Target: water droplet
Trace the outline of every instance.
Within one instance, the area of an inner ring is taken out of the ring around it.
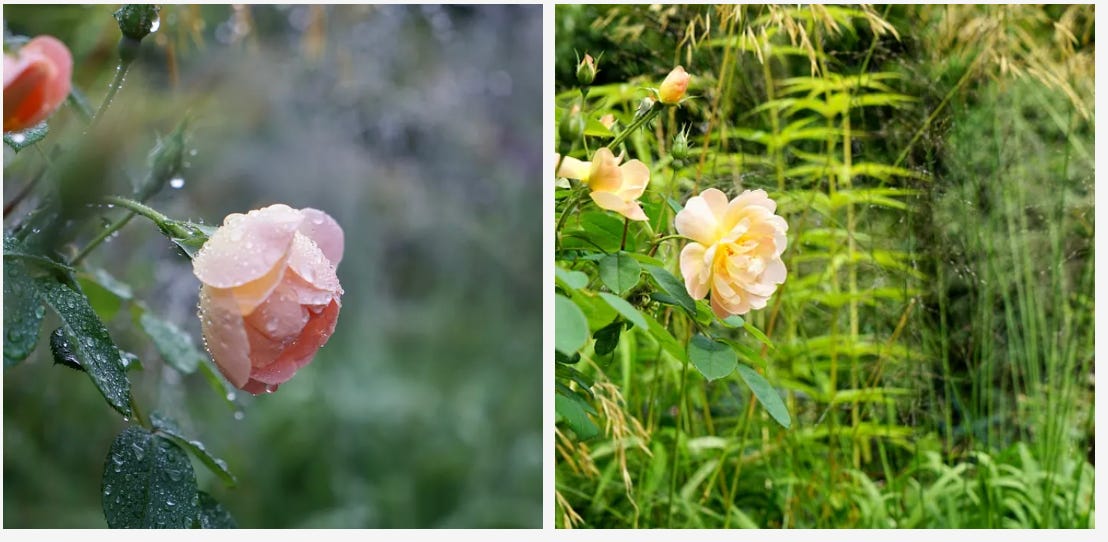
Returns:
[[[151,24],[150,31],[152,33],[157,32],[160,27],[160,18],[155,18]]]
[[[189,155],[192,156],[196,156],[198,151],[196,150],[198,149],[192,149],[189,151]]]
[[[236,396],[234,392],[227,392],[226,397],[227,401],[234,401]]]
[[[236,411],[233,415],[233,419],[240,421],[244,419],[244,412],[242,411]]]
[[[166,505],[170,507],[172,507],[176,505],[176,502],[170,499],[167,499],[166,501]]]
[[[179,177],[175,177],[169,181],[169,184],[172,188],[177,189],[184,187],[185,183],[184,179]]]
[[[23,134],[15,134],[11,136],[12,141],[17,144],[20,144],[24,142],[26,138]]]

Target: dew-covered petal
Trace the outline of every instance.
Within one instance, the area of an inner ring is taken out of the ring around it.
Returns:
[[[337,267],[343,257],[344,249],[344,232],[340,225],[328,213],[312,208],[305,208],[300,210],[304,218],[299,228],[299,232],[314,241],[332,265]]]
[[[282,284],[252,313],[244,319],[246,324],[268,338],[279,343],[290,342],[298,336],[308,322],[310,316],[308,309],[302,306],[295,291],[290,287]]]
[[[251,369],[249,341],[235,299],[229,291],[201,285],[199,306],[202,332],[206,346],[215,363],[225,377],[235,386],[241,388],[248,379]]]
[[[298,233],[294,237],[288,259],[288,266],[298,276],[311,285],[320,290],[341,293],[341,287],[334,267],[328,260],[321,249],[310,239],[306,236]]]
[[[234,217],[229,216],[205,244],[193,260],[194,274],[205,284],[219,288],[233,288],[252,282],[272,272],[273,268],[284,260],[303,218],[300,212],[281,203]]]
[[[325,307],[312,308],[310,320],[296,340],[286,348],[276,361],[265,367],[255,367],[250,376],[254,379],[269,384],[279,384],[285,382],[294,375],[296,371],[311,362],[320,348],[328,341],[334,330],[340,309],[339,303],[335,301]]]

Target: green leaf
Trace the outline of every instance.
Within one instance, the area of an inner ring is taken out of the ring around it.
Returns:
[[[188,235],[174,236],[170,237],[171,241],[175,243],[190,259],[195,257],[196,254],[207,241],[214,232],[216,228],[206,225],[189,222],[175,222],[174,225],[179,227]]]
[[[778,423],[788,429],[791,425],[791,418],[786,406],[776,391],[763,376],[756,372],[753,368],[740,364],[737,371],[761,404]]]
[[[648,315],[645,316],[651,336],[657,341],[663,350],[679,361],[683,361],[687,359],[685,350],[666,328],[659,323],[655,318]]]
[[[188,456],[173,442],[150,433],[141,427],[130,426],[117,436],[106,458],[102,483],[102,507],[108,526],[112,528],[192,528],[198,517],[199,505],[195,476]]]
[[[687,311],[690,315],[695,317],[696,313],[696,303],[689,295],[683,283],[676,277],[662,267],[647,265],[646,269],[662,289],[666,293],[678,301],[679,305]]]
[[[233,529],[238,527],[236,522],[227,510],[214,498],[205,492],[198,492],[199,504],[199,512],[198,519],[200,528],[205,529]]]
[[[139,320],[142,329],[152,340],[162,358],[173,367],[185,374],[190,374],[196,371],[200,362],[207,357],[196,347],[191,336],[180,329],[172,323],[157,317],[147,311],[142,314]]]
[[[635,325],[644,330],[648,330],[648,326],[646,321],[642,314],[630,303],[618,296],[604,292],[600,292],[599,296],[621,315]]]
[[[556,295],[555,302],[555,346],[557,350],[568,356],[573,354],[588,341],[588,322],[580,309],[569,299],[561,295]]]
[[[693,365],[700,371],[702,375],[710,381],[725,377],[732,373],[737,365],[737,354],[726,344],[712,340],[699,334],[692,338],[688,345],[688,356]]]
[[[638,283],[640,278],[641,268],[638,262],[625,253],[617,253],[606,256],[599,261],[599,275],[603,284],[614,292],[621,295],[627,293]]]
[[[62,319],[65,336],[76,339],[72,342],[72,354],[111,406],[126,417],[132,416],[129,404],[130,384],[127,378],[119,350],[113,342],[107,330],[92,309],[84,295],[59,282],[52,277],[42,277],[35,280],[38,294]]]
[[[725,318],[720,321],[727,327],[735,328],[744,326],[745,320],[740,316],[736,315],[732,315]]]
[[[596,331],[593,335],[595,340],[594,347],[594,351],[597,356],[604,356],[614,351],[618,343],[624,325],[622,321],[618,320]]]
[[[33,278],[29,275],[28,270],[20,261],[7,261],[4,265],[5,277],[3,283],[3,325],[4,333],[3,354],[5,367],[13,366],[26,359],[36,346],[42,320],[46,309],[37,294]]]
[[[584,272],[568,270],[556,265],[555,270],[556,279],[562,282],[567,287],[573,289],[581,289],[588,285],[588,277]]]
[[[666,197],[666,202],[675,213],[681,212],[683,210],[683,206],[678,201],[671,197]]]
[[[122,301],[133,299],[133,292],[129,285],[118,280],[102,269],[98,268],[90,272],[81,272],[76,275],[82,290],[88,298],[90,304],[103,321],[111,321],[122,306]]]
[[[43,121],[38,124],[23,131],[19,132],[9,132],[3,134],[3,139],[5,143],[17,153],[43,139],[47,134],[49,130],[47,123]]]
[[[566,396],[560,393],[556,393],[555,399],[556,413],[564,419],[569,426],[580,439],[585,440],[591,439],[599,434],[599,430],[595,424],[588,417],[584,408],[579,404],[578,400]]]
[[[771,341],[763,332],[753,325],[750,321],[746,321],[743,325],[744,329],[758,340],[771,348],[775,348]]]
[[[210,471],[219,476],[227,487],[234,487],[237,483],[235,476],[231,473],[225,461],[216,457],[210,453],[202,442],[195,440],[188,440],[172,420],[157,413],[152,413],[150,419],[152,425],[157,432],[170,438],[182,448],[190,452],[204,463]]]

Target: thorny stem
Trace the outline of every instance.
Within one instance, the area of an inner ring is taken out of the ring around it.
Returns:
[[[155,222],[160,228],[164,228],[167,223],[171,222],[170,218],[159,212],[139,202],[125,198],[113,196],[105,198],[108,203],[118,205],[129,210],[126,214],[103,230],[71,260],[70,265],[75,266],[81,262],[92,250],[124,226],[137,214],[144,216]]]
[[[111,103],[122,85],[129,67],[133,61],[131,60],[121,60],[118,66],[114,77],[109,86],[108,92],[98,109],[94,115],[90,124],[90,128],[95,126]]]
[[[663,107],[657,101],[654,106],[646,113],[633,121],[630,125],[612,140],[607,146],[611,149],[618,149],[619,145],[624,142],[627,138],[639,128],[649,122],[661,112]]]

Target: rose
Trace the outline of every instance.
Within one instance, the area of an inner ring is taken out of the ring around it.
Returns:
[[[568,156],[563,159],[558,175],[563,177],[582,180],[593,191],[589,194],[596,204],[602,208],[620,213],[629,219],[642,221],[649,220],[636,200],[643,194],[649,181],[649,169],[640,160],[632,160],[620,165],[621,158],[615,157],[609,148],[604,147],[597,150],[591,162],[582,161]]]
[[[31,39],[14,55],[4,55],[4,82],[3,107],[4,111],[3,132],[21,131],[34,126],[51,115],[68,96],[71,84],[72,58],[68,48],[59,40],[51,36],[43,35]]]
[[[342,289],[335,271],[345,248],[342,228],[327,213],[309,208],[298,210],[279,204],[241,214],[230,214],[192,260],[194,273],[202,283],[199,306],[205,344],[222,373],[234,386],[254,394],[273,391],[311,361],[319,349],[331,337],[339,312]]]
[[[682,66],[676,66],[667,76],[662,83],[658,91],[658,97],[661,102],[667,104],[678,104],[685,95],[691,77]]]
[[[680,268],[689,294],[695,299],[703,299],[710,291],[712,311],[721,318],[745,314],[752,309],[763,309],[779,283],[783,283],[787,274],[781,255],[787,244],[787,222],[775,214],[776,204],[763,190],[747,190],[729,202],[724,193],[716,189],[707,189],[698,196],[692,197],[674,219],[678,233],[693,240],[680,252]]]

